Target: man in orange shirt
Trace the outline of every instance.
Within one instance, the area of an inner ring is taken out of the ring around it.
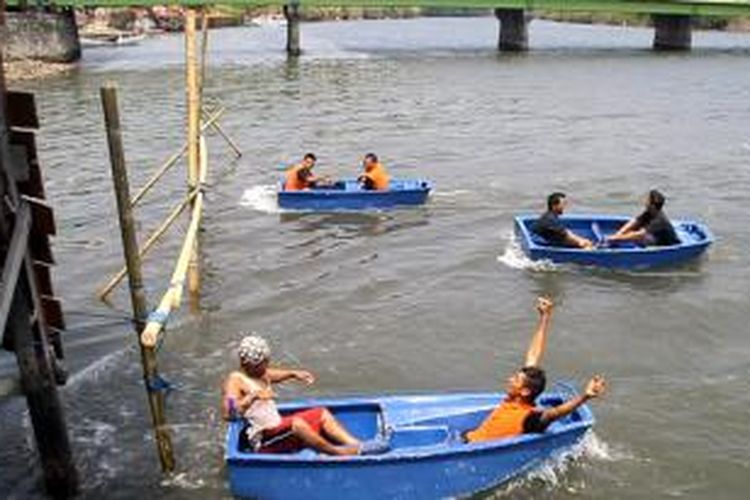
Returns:
[[[567,415],[586,402],[603,394],[606,387],[605,379],[599,375],[594,376],[588,383],[584,394],[575,397],[555,407],[544,409],[535,406],[535,400],[544,390],[546,382],[545,372],[540,367],[546,344],[547,335],[551,321],[553,306],[552,301],[546,298],[538,298],[536,308],[540,315],[539,322],[526,356],[524,367],[516,372],[506,381],[506,397],[477,428],[465,434],[468,442],[479,442],[511,437],[526,433],[542,433],[554,421]]]
[[[319,184],[323,184],[327,180],[318,178],[312,171],[316,163],[317,159],[313,153],[307,153],[304,157],[301,163],[291,166],[286,172],[285,177],[284,190],[289,191],[298,191],[312,188]]]
[[[386,169],[378,160],[377,156],[371,152],[365,155],[363,162],[363,166],[364,172],[359,176],[358,180],[362,185],[364,189],[371,190],[387,190],[389,187],[390,177]]]

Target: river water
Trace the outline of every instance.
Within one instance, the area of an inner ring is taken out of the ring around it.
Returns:
[[[222,425],[217,416],[220,380],[235,364],[233,349],[242,331],[261,331],[271,340],[279,363],[310,368],[319,380],[310,390],[289,385],[282,397],[304,395],[494,389],[520,362],[535,321],[534,298],[544,292],[558,301],[545,363],[551,377],[583,381],[595,371],[610,377],[611,393],[593,404],[598,421],[594,432],[571,460],[553,463],[492,494],[510,498],[746,498],[750,463],[747,414],[750,403],[750,345],[747,341],[750,230],[745,213],[750,179],[750,35],[696,33],[690,54],[657,54],[648,50],[652,34],[646,29],[565,25],[535,20],[530,29],[532,51],[521,56],[495,53],[497,24],[490,18],[304,24],[304,58],[288,63],[283,53],[284,29],[277,27],[226,29],[212,33],[207,94],[228,106],[222,125],[246,153],[236,162],[219,138],[210,138],[211,168],[204,236],[205,272],[203,314],[197,319],[183,313],[173,322],[160,353],[161,371],[176,387],[168,399],[180,472],[166,480],[158,472],[133,336],[124,320],[128,310],[127,294],[119,290],[110,309],[94,300],[94,292],[122,262],[97,87],[109,78],[118,81],[131,181],[136,186],[182,142],[184,100],[181,37],[153,38],[135,47],[88,50],[79,69],[69,75],[23,86],[36,93],[43,125],[39,141],[48,194],[58,217],[56,288],[64,299],[70,331],[65,337],[72,380],[62,391],[86,498],[228,498],[222,461]],[[644,273],[608,272],[533,264],[524,259],[511,239],[513,213],[542,210],[546,193],[560,189],[570,194],[571,210],[632,214],[651,186],[667,192],[669,215],[703,218],[719,238],[706,259],[684,268]],[[293,161],[308,150],[318,153],[320,173],[351,176],[363,152],[376,151],[396,176],[431,178],[438,187],[427,207],[383,213],[339,215],[284,214],[275,209],[272,191],[280,163]],[[2,402],[0,490],[13,499],[40,495],[39,476],[22,399]],[[150,230],[184,190],[184,165],[179,166],[137,212],[142,231]],[[154,304],[168,280],[184,221],[146,265],[149,299]],[[14,373],[13,359],[2,355],[0,372]]]

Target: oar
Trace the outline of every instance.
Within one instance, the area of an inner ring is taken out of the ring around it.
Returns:
[[[607,243],[599,225],[595,220],[591,225],[592,231],[596,239],[596,247],[602,247],[607,245]]]

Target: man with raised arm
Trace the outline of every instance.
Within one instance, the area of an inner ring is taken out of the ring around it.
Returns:
[[[593,376],[588,383],[585,392],[553,408],[540,408],[535,405],[535,400],[544,390],[546,382],[545,372],[540,366],[545,350],[547,337],[552,317],[553,303],[550,299],[540,297],[537,301],[536,308],[540,315],[539,322],[526,355],[524,366],[508,378],[506,385],[506,395],[504,399],[478,427],[465,435],[468,442],[479,442],[511,437],[525,433],[543,433],[552,422],[569,414],[587,401],[602,395],[607,384],[601,375]]]

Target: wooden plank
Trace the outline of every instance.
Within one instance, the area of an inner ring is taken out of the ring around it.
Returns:
[[[39,261],[51,265],[55,263],[48,237],[44,234],[40,234],[29,240],[29,247],[32,258],[35,261]]]
[[[45,322],[48,326],[62,330],[66,329],[65,325],[61,301],[56,297],[45,295],[41,295],[41,302],[42,310]]]
[[[56,229],[53,209],[45,200],[24,195],[21,197],[30,204],[32,215],[32,237],[42,234],[45,235],[56,235]]]
[[[53,286],[52,284],[50,266],[42,262],[35,261],[33,264],[34,273],[38,290],[41,295],[53,295]]]
[[[29,182],[29,169],[27,151],[25,146],[21,145],[11,145],[9,149],[10,155],[10,163],[8,166],[8,172],[15,182]]]
[[[13,130],[9,134],[10,144],[24,146],[26,149],[26,158],[28,166],[28,181],[18,183],[18,190],[23,194],[36,198],[46,199],[43,179],[39,165],[35,140],[35,136],[34,132]]]
[[[14,127],[34,129],[39,129],[39,122],[36,109],[34,94],[25,92],[13,91],[7,91],[7,122],[10,127]]]
[[[31,225],[31,214],[27,203],[20,203],[17,213],[15,224],[3,267],[0,297],[0,332],[3,332],[3,347],[10,350],[12,346],[11,338],[6,332],[6,325],[15,294],[19,276],[26,253],[28,244]]]

